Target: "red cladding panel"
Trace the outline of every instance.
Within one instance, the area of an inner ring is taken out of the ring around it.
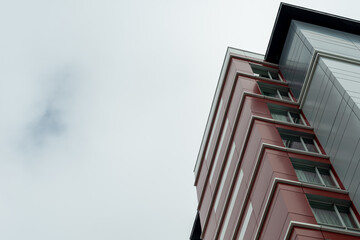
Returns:
[[[239,158],[238,151],[235,147],[235,150],[232,159],[227,159],[230,160],[230,165],[228,169],[227,175],[222,177],[225,177],[226,179],[224,183],[222,191],[217,194],[221,194],[219,201],[217,210],[216,213],[219,220],[220,216],[219,216],[223,209],[223,207],[225,203],[225,199],[229,190],[232,179],[236,165]]]
[[[225,111],[224,104],[223,102],[221,109],[219,113],[219,118],[217,124],[214,129],[213,128],[214,134],[212,140],[209,147],[210,147],[208,155],[206,160],[207,160],[209,166],[212,160],[214,153],[216,143],[217,145],[217,140],[221,137],[220,130],[221,124],[222,122],[225,126],[225,121],[224,117]],[[209,138],[211,136],[210,134]]]
[[[353,236],[340,234],[336,233],[326,232],[327,231],[322,231],[322,233],[324,237],[324,239],[339,240],[359,240],[360,238],[360,237]]]
[[[267,102],[265,99],[252,98],[250,104],[251,111],[253,115],[265,117],[272,118],[268,107]]]
[[[234,58],[232,60],[232,65],[233,63],[236,67],[237,71],[246,73],[251,74],[253,73],[250,65],[248,61],[241,60]]]
[[[243,218],[243,222],[240,227],[238,232],[237,235],[236,239],[239,239],[241,232],[242,231],[244,231],[243,239],[253,239],[253,237],[252,237],[257,228],[256,218],[253,211],[252,210],[251,216],[249,220],[247,226],[244,225],[243,226],[245,217]],[[249,206],[248,205],[245,211],[245,215],[246,214]]]
[[[270,210],[267,215],[266,222],[261,235],[261,239],[268,239],[270,240],[279,239],[279,238],[284,226],[286,225],[287,215],[288,215],[288,211],[285,206],[285,203],[282,197],[282,195],[279,190],[274,196],[272,205]]]
[[[217,166],[213,165],[214,170],[210,185],[211,185],[211,189],[214,191],[216,184],[218,180],[218,176],[225,157],[225,153],[226,153],[228,148],[230,148],[232,147],[228,145],[229,143],[230,136],[232,131],[231,127],[228,124],[228,126],[225,133],[223,130],[224,138],[224,139],[221,146],[220,145],[221,142],[219,143],[217,152],[218,151],[220,151],[220,152],[215,154],[214,161],[214,163],[215,165],[216,155],[218,155],[216,165]],[[210,182],[210,179],[211,175],[210,175],[209,180]],[[221,134],[221,138],[223,137]]]
[[[309,194],[317,195],[322,196],[333,198],[343,199],[346,200],[350,201],[350,200],[349,196],[344,194],[332,192],[320,190],[312,189],[304,187],[303,189],[304,193]]]
[[[244,179],[248,182],[252,173],[256,161],[260,152],[261,144],[261,140],[259,132],[252,130],[251,133],[246,149],[245,153],[242,159],[242,168],[244,172]]]
[[[239,76],[238,79],[238,81],[241,85],[243,90],[242,91],[255,93],[257,94],[261,94],[260,90],[257,83],[255,79],[245,77],[241,76]]]
[[[235,132],[234,140],[237,148],[241,151],[246,135],[250,122],[251,115],[250,112],[250,108],[248,102],[249,101],[249,97],[248,96],[245,100],[240,117],[236,127]]]
[[[214,237],[215,232],[216,228],[216,224],[215,213],[214,215],[212,210],[208,223],[206,230],[203,234],[204,234],[204,240],[211,239],[215,238]]]
[[[235,126],[234,125],[236,121],[236,115],[239,109],[242,96],[242,87],[239,81],[235,82],[236,86],[234,92],[233,97],[231,101],[228,113],[228,118],[230,122],[231,126]]]
[[[207,163],[208,162],[204,161],[199,171],[199,176],[196,188],[197,189],[198,201],[200,198],[201,194],[203,190],[206,177],[207,171],[208,173],[208,168]]]
[[[291,163],[290,159],[287,155],[287,153],[279,151],[273,151],[270,150],[266,152],[267,156],[267,157],[273,171],[278,173],[282,173],[295,176],[296,178],[296,175],[292,164]]]
[[[236,200],[234,206],[229,222],[225,235],[224,239],[231,239],[231,237],[233,233],[235,228],[235,224],[239,217],[240,211],[244,198],[245,193],[247,186],[244,182],[244,178],[242,183],[238,194],[236,197]]]
[[[304,228],[294,227],[292,231],[292,235],[290,236],[294,237],[292,236],[300,237],[300,239],[304,238],[304,236],[306,240],[306,238],[313,239],[324,239],[322,234],[321,231],[317,230],[309,229]]]
[[[256,217],[260,222],[261,215],[263,211],[263,208],[270,190],[272,182],[272,178],[273,172],[267,158],[267,154],[264,154],[264,156],[261,163],[254,185],[252,193],[250,198],[254,211]]]
[[[282,146],[283,146],[283,143],[277,128],[276,129],[275,124],[271,123],[264,122],[259,120],[256,120],[256,124],[255,125],[256,129],[260,132],[262,140],[262,142],[275,145]]]
[[[213,197],[213,195],[211,191],[209,185],[205,190],[203,200],[201,206],[199,210],[200,218],[202,220],[202,224],[205,221],[206,217],[206,215],[208,211],[212,197]],[[202,226],[203,228],[203,225]]]
[[[243,72],[252,74],[252,71],[250,66],[248,62],[240,60],[234,59],[234,57],[231,61],[230,66],[226,79],[223,90],[222,95],[225,98],[223,99],[228,99],[228,98],[230,95],[233,85],[234,81],[238,80],[236,78],[237,71],[238,72]]]

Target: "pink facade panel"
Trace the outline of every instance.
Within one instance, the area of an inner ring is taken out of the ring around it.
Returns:
[[[241,76],[239,76],[237,80],[242,87],[242,91],[245,92],[249,92],[259,94],[261,94],[260,90],[255,79],[245,77]]]
[[[232,158],[227,160],[230,161],[227,174],[222,176],[225,178],[223,188],[222,186],[221,193],[219,190],[218,194],[220,194],[217,206],[218,206],[216,212],[218,220],[220,217],[220,215],[224,208],[226,198],[230,189],[230,186],[233,179],[233,177],[235,170],[236,165],[239,159],[239,156],[237,148],[235,147],[234,153]]]
[[[256,129],[261,133],[262,143],[266,143],[279,146],[283,146],[283,142],[278,131],[275,124],[261,121],[257,119],[256,124]]]
[[[261,160],[261,164],[260,164],[258,173],[256,179],[254,183],[253,191],[252,191],[250,199],[254,210],[254,213],[258,222],[260,221],[260,217],[262,212],[263,212],[263,207],[267,199],[271,186],[272,182],[272,178],[273,172],[266,153],[265,153],[263,158]]]
[[[289,239],[324,239],[322,232],[318,230],[308,229],[304,228],[294,227],[292,231],[291,238]]]
[[[262,97],[257,83],[258,81],[285,87],[285,83],[263,80],[252,76],[247,78],[243,73],[252,74],[250,64],[243,60],[232,58],[220,95],[223,102],[219,111],[218,121],[213,127],[212,138],[209,142],[207,158],[203,155],[204,160],[198,174],[197,183],[197,191],[199,202],[200,221],[203,228],[203,240],[224,239],[252,239],[256,236],[260,236],[260,239],[284,239],[286,235],[291,222],[302,222],[318,226],[312,210],[309,203],[307,194],[351,201],[347,194],[301,185],[290,158],[294,158],[323,163],[331,165],[329,159],[316,154],[294,153],[293,150],[286,149],[279,133],[279,129],[282,129],[314,135],[313,130],[301,128],[294,124],[282,124],[278,122],[274,123],[269,108],[269,103],[283,106],[287,108],[298,108],[296,104],[287,103]],[[353,239],[345,235],[323,231],[294,227],[290,233],[289,239]],[[241,182],[237,188],[235,184],[240,174],[242,175]],[[338,180],[336,173],[334,177]],[[237,176],[233,175],[237,172]]]
[[[203,224],[203,222],[206,218],[209,208],[213,193],[212,195],[212,193],[210,189],[210,187],[207,187],[204,192],[204,194],[202,204],[201,204],[199,209],[198,209],[200,216],[201,219],[203,220],[202,223]],[[203,227],[203,225],[201,226]]]
[[[217,124],[218,125],[214,126],[212,131],[214,131],[213,135],[210,134],[210,139],[211,137],[208,147],[210,149],[206,150],[208,151],[207,157],[205,153],[205,158],[208,165],[210,166],[210,164],[215,154],[215,150],[221,135],[221,131],[223,127],[225,124],[225,110],[224,103],[223,103],[219,112],[219,114]]]
[[[204,236],[203,240],[208,239],[213,239],[214,237],[215,232],[217,225],[216,227],[216,223],[215,214],[213,214],[213,210],[210,214],[210,219],[209,217],[208,225],[205,232],[203,232]]]
[[[205,183],[206,178],[208,171],[208,167],[206,161],[204,161],[199,171],[199,175],[198,182],[196,187],[198,199],[199,202],[200,200],[201,194],[202,194]]]
[[[240,211],[247,186],[243,179],[239,192],[236,196],[236,198],[234,206],[231,212],[229,223],[225,231],[225,235],[224,239],[231,239],[231,237],[235,229],[235,224],[237,221]]]
[[[216,184],[217,184],[220,170],[225,158],[226,153],[230,150],[231,146],[231,142],[229,142],[231,134],[233,130],[229,124],[227,124],[227,128],[223,130],[218,147],[217,151],[214,158],[213,169],[210,170],[210,175],[209,180],[210,186],[213,191],[214,192]]]
[[[250,97],[246,97],[244,101],[244,102],[241,113],[239,119],[239,120],[234,130],[235,131],[234,140],[235,143],[237,148],[240,152],[241,151],[243,144],[246,138],[246,134],[248,130],[250,124],[251,116],[252,116],[250,113],[249,101],[251,101]]]
[[[263,230],[261,234],[260,239],[268,239],[270,240],[279,239],[281,233],[286,223],[288,212],[285,206],[285,204],[284,200],[280,191],[277,191],[277,192],[274,196],[272,204],[267,216],[265,226],[264,224]]]
[[[231,126],[234,127],[235,123],[237,120],[236,116],[238,113],[239,109],[241,105],[242,95],[242,87],[240,82],[238,81],[235,82],[235,87],[233,97],[230,103],[228,114],[228,118]]]

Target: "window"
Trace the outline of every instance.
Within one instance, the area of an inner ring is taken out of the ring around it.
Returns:
[[[293,101],[293,100],[287,88],[279,87],[267,84],[259,83],[259,87],[263,95],[280,99],[289,101]]]
[[[285,147],[290,148],[301,150],[309,152],[319,153],[320,152],[316,143],[313,138],[308,137],[304,136],[290,134],[284,133],[280,133],[282,139],[285,146]]]
[[[299,181],[314,184],[320,185],[324,186],[337,188],[338,186],[333,175],[331,171],[328,167],[324,166],[319,166],[315,165],[318,163],[309,161],[296,159],[292,159],[292,163]]]
[[[254,64],[250,64],[255,77],[256,76],[266,78],[273,80],[282,81],[282,79],[279,73],[278,74],[278,70],[271,68],[259,65]]]
[[[309,200],[310,205],[317,221],[320,224],[333,226],[340,227],[352,230],[359,230],[359,225],[353,212],[349,206],[337,204],[329,202],[323,202],[319,201]]]
[[[304,120],[300,114],[296,109],[284,109],[272,107],[269,106],[270,112],[272,116],[273,119],[277,119],[278,120],[292,123],[305,125],[305,121]]]

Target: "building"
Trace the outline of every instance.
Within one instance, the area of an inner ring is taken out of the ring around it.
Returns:
[[[196,217],[190,239],[226,239],[360,239],[359,213],[360,203],[360,22],[353,20],[283,3],[280,6],[266,54],[262,55],[230,48],[227,51],[194,171],[196,188],[199,202]]]

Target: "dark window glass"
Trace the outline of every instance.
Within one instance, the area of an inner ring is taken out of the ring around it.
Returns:
[[[335,187],[337,186],[333,178],[330,173],[330,170],[328,169],[318,168],[319,174],[320,174],[323,181],[325,185],[331,187]]]
[[[283,100],[286,100],[291,101],[291,98],[290,98],[287,90],[284,90],[283,89],[279,90],[279,91]]]
[[[290,148],[292,148],[300,150],[306,150],[301,142],[300,137],[295,135],[291,135],[281,134],[282,139],[285,146],[285,147]]]
[[[318,153],[318,151],[314,143],[314,140],[312,139],[303,137],[303,140],[305,144],[307,149],[309,152],[313,152]]]
[[[280,97],[277,92],[276,89],[270,89],[264,88],[266,89],[262,89],[262,91],[263,95],[272,97],[276,98],[280,98]]]
[[[291,120],[290,119],[287,111],[278,109],[270,109],[270,110],[272,117],[272,118],[282,121],[291,122]]]
[[[263,77],[266,78],[274,80],[280,80],[277,70],[262,66],[258,65],[251,65],[252,70],[255,76]]]
[[[317,184],[322,184],[320,179],[317,173],[316,172],[315,167],[311,166],[296,164],[294,164],[294,168],[299,181]]]
[[[290,112],[290,114],[294,123],[299,124],[303,124],[302,120],[301,119],[300,114],[292,112]]]
[[[320,224],[333,225],[338,226],[342,226],[342,224],[339,218],[339,217],[335,211],[333,204],[321,203],[314,202],[310,202],[310,204],[314,213],[316,219]]]
[[[357,225],[354,218],[353,217],[348,207],[344,206],[342,206],[336,205],[337,208],[346,227],[351,228],[357,228]]]
[[[279,76],[277,72],[273,72],[269,71],[269,75],[270,74],[272,79],[275,80],[280,80]]]

